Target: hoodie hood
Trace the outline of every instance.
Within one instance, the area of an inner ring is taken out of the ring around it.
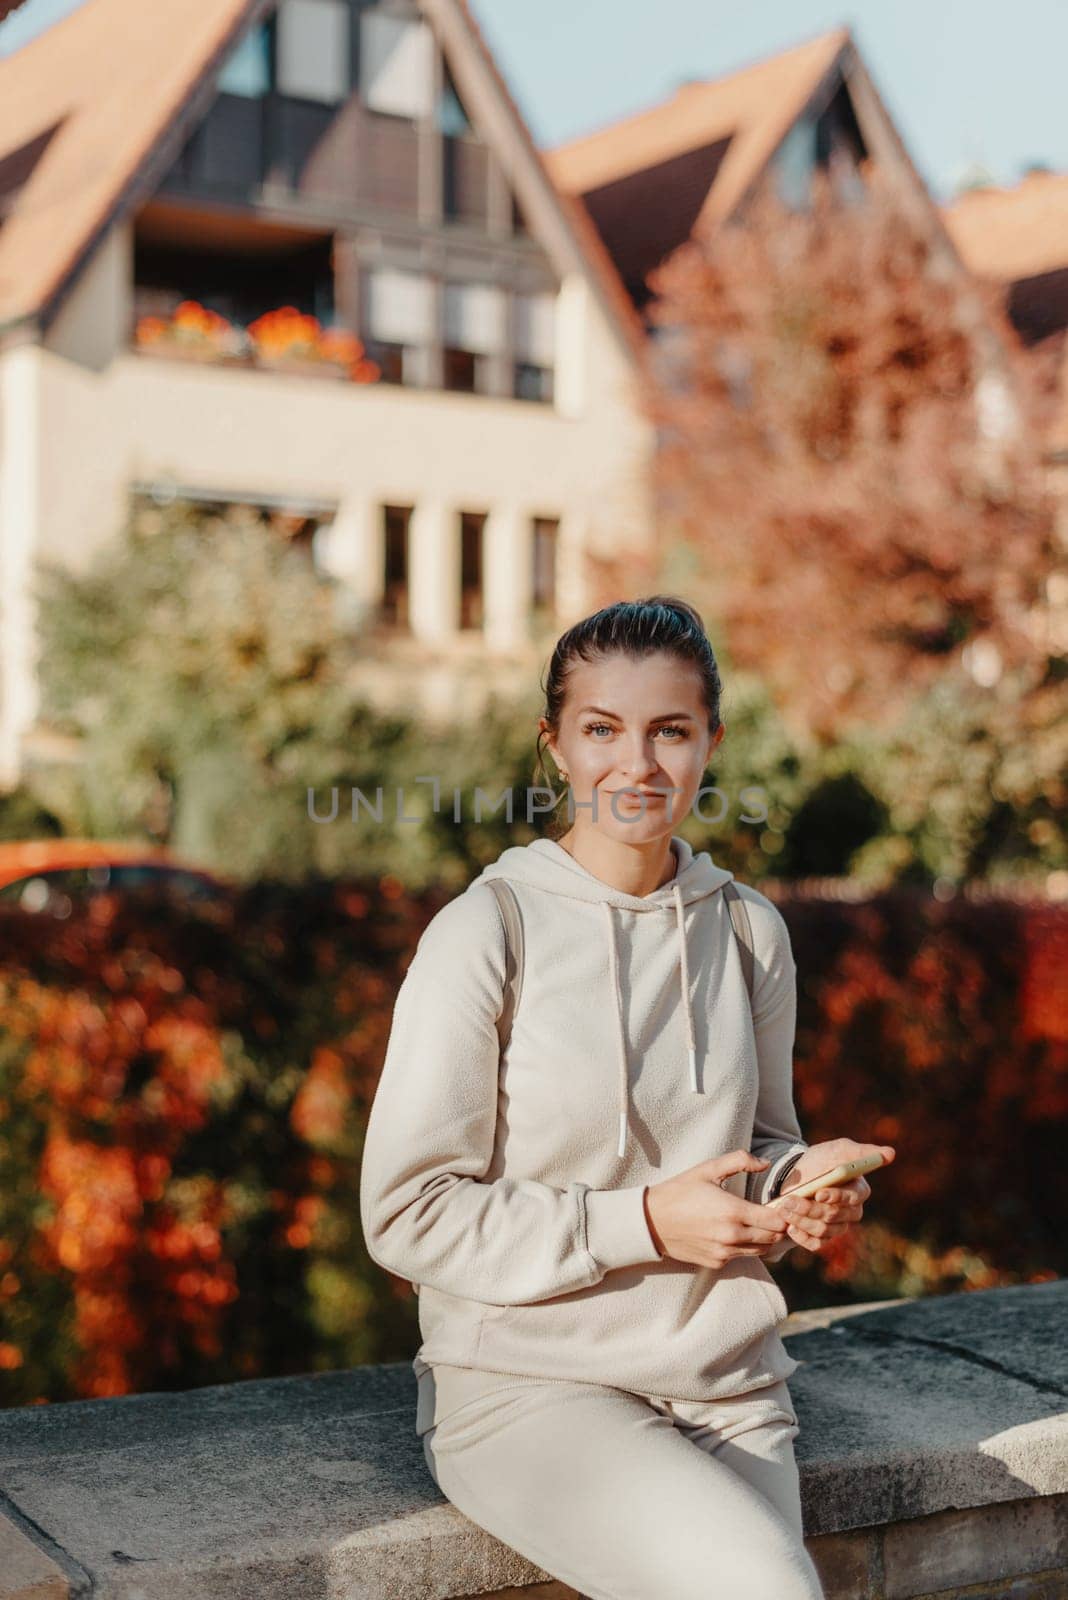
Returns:
[[[510,847],[484,869],[471,886],[488,879],[500,877],[574,900],[597,903],[601,906],[614,1004],[619,1096],[618,1159],[624,1158],[628,1133],[630,1095],[627,1044],[619,972],[616,911],[673,917],[678,949],[680,986],[692,1091],[706,1093],[698,1087],[696,1037],[690,993],[686,907],[719,892],[734,877],[731,872],[715,865],[706,850],[696,854],[684,838],[672,835],[671,847],[676,860],[676,875],[646,896],[626,894],[593,875],[557,842],[541,837],[526,845]]]

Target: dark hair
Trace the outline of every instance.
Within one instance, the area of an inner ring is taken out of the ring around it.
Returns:
[[[717,662],[700,614],[688,603],[673,596],[657,595],[645,599],[616,602],[579,621],[561,635],[553,651],[542,688],[545,701],[544,717],[551,735],[558,734],[570,673],[577,660],[594,661],[619,653],[638,659],[661,650],[697,667],[708,712],[710,733],[719,727],[722,684]],[[547,735],[544,729],[537,741],[535,783],[546,778],[541,742]]]

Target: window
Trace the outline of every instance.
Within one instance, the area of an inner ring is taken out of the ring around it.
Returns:
[[[366,305],[364,323],[367,333],[367,354],[380,366],[383,381],[409,384],[418,383],[422,364],[422,353],[434,340],[434,292],[431,282],[420,274],[396,269],[383,268],[369,271],[366,281]]]
[[[846,206],[863,205],[867,199],[867,190],[861,171],[867,152],[849,93],[843,84],[839,87],[827,108],[818,120],[816,131],[816,158],[819,165],[828,171],[837,202]]]
[[[559,526],[559,518],[535,517],[532,524],[532,605],[536,615],[540,615],[548,620],[554,616],[556,608],[556,560]]]
[[[137,482],[131,485],[129,499],[134,514],[138,519],[178,502],[185,504],[193,528],[210,531],[212,519],[219,518],[237,525],[257,525],[281,544],[301,552],[311,568],[327,578],[332,575],[328,549],[336,524],[336,504],[308,499],[253,491],[246,494],[225,489],[220,490],[161,479],[154,482]]]
[[[426,23],[378,12],[366,12],[360,18],[360,94],[364,104],[370,110],[414,119],[431,114],[433,85],[433,37]]]
[[[489,359],[502,347],[506,301],[502,291],[491,284],[445,284],[443,304],[443,325],[445,388],[484,392],[489,388],[488,375]]]
[[[379,381],[387,383],[398,384],[405,384],[405,347],[395,342],[367,339],[365,343],[366,356],[379,367]],[[414,380],[409,369],[408,380],[410,384]]]
[[[255,229],[256,253],[209,248],[194,236],[172,241],[150,217],[141,217],[134,235],[135,315],[170,315],[182,300],[193,299],[242,327],[267,312],[290,304],[328,325],[335,315],[331,238],[311,238],[298,248],[282,229],[279,239],[267,223]]]
[[[384,584],[380,620],[392,626],[406,629],[409,624],[409,583],[408,578],[409,556],[409,536],[412,507],[388,506],[382,507],[384,542]]]
[[[516,362],[514,376],[513,395],[515,399],[547,403],[551,403],[553,399],[553,374],[550,370],[528,363]]]
[[[514,346],[516,359],[513,392],[516,399],[551,402],[553,395],[553,372],[555,352],[555,293],[517,295],[514,310]]]
[[[281,0],[277,16],[277,86],[283,94],[334,104],[344,99],[349,92],[349,10],[346,0]]]
[[[271,86],[271,44],[269,27],[266,22],[246,35],[224,64],[217,81],[219,91],[250,99],[260,98],[267,94]]]
[[[864,204],[866,189],[859,169],[867,153],[848,90],[841,83],[825,109],[817,116],[810,116],[798,122],[783,141],[776,163],[777,186],[780,199],[793,210],[806,210],[811,202],[813,176],[819,168],[829,174],[836,200],[845,205]]]
[[[447,62],[443,66],[444,79],[436,113],[437,128],[448,138],[462,137],[472,132],[471,123],[454,81]]]
[[[811,198],[812,180],[817,158],[815,120],[802,118],[790,131],[784,140],[775,163],[776,184],[778,195],[783,204],[793,210],[807,210]]]
[[[444,214],[448,218],[484,226],[487,218],[489,195],[489,151],[473,134],[465,137],[447,137],[442,140],[442,189]]]
[[[482,554],[484,530],[487,518],[485,513],[460,513],[461,549],[461,586],[460,629],[476,629],[482,627],[484,618]]]
[[[482,374],[479,364],[479,359],[471,352],[445,345],[443,352],[443,387],[448,391],[474,393],[479,391]]]

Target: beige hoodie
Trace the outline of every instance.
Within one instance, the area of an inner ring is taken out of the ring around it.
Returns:
[[[755,966],[753,1016],[723,888],[733,876],[675,836],[676,877],[644,897],[622,893],[589,872],[551,839],[509,848],[427,924],[398,994],[386,1056],[366,1132],[361,1175],[361,1217],[368,1250],[379,1266],[418,1285],[421,1345],[413,1364],[417,1375],[435,1363],[609,1385],[679,1399],[704,1400],[739,1394],[788,1376],[798,1367],[776,1332],[788,1307],[766,1266],[792,1246],[788,1237],[767,1256],[737,1256],[718,1270],[660,1258],[644,1217],[643,1188],[737,1147],[769,1159],[769,1168],[725,1180],[727,1190],[762,1204],[781,1168],[806,1147],[792,1101],[792,1060],[796,1007],[795,968],[785,921],[769,898],[741,883],[753,933]],[[525,941],[524,984],[504,1053],[496,1030],[505,976],[505,934],[496,898],[482,880],[507,877],[518,899]]]

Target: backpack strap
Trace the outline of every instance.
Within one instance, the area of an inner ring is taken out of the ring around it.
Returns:
[[[523,926],[516,896],[510,884],[504,878],[491,878],[486,880],[497,898],[505,933],[505,978],[502,1010],[497,1023],[501,1050],[505,1048],[510,1037],[512,1021],[521,994],[524,965],[524,941]]]
[[[739,891],[735,882],[731,879],[724,887],[724,895],[727,901],[732,924],[738,943],[743,972],[751,1006],[754,992],[754,956],[751,924],[745,902]]]

